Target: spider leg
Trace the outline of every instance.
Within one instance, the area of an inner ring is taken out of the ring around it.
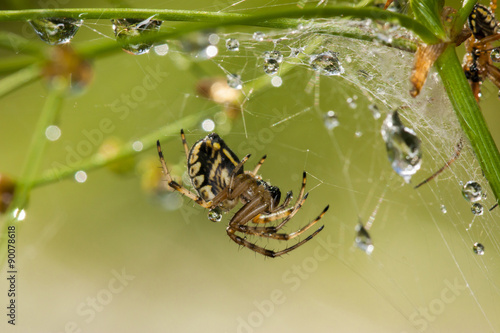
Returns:
[[[235,234],[236,230],[235,230],[230,227],[226,229],[228,235],[232,240],[238,244],[246,247],[253,251],[272,258],[278,257],[287,253],[295,249],[304,244],[310,240],[320,232],[323,228],[323,226],[310,235],[305,239],[297,243],[292,246],[280,251],[274,251],[266,249],[248,241],[246,239],[242,238]]]
[[[297,211],[303,204],[307,198],[308,193],[304,194],[305,190],[306,180],[306,173],[304,170],[303,175],[302,185],[296,202],[294,206],[285,210],[281,210],[277,209],[273,213],[256,216],[251,222],[258,223],[267,223],[278,219],[285,218],[285,220],[280,223],[277,227],[279,229],[294,216]]]
[[[496,41],[500,39],[500,33],[496,34],[495,34],[488,36],[487,36],[483,38],[477,42],[476,43],[476,44],[480,44],[485,45],[483,44],[490,43]]]
[[[471,87],[473,94],[475,98],[478,103],[480,102],[480,90],[481,82],[470,82]]]
[[[162,168],[167,179],[168,185],[187,197],[194,201],[201,206],[208,209],[212,208],[212,202],[205,202],[201,197],[185,188],[173,180],[169,171],[168,170],[161,148],[159,140],[157,140],[157,147],[158,153],[162,167]]]
[[[251,155],[252,154],[249,154],[245,156],[235,168],[232,172],[231,175],[229,185],[228,184],[229,195],[231,198],[234,185],[234,180],[236,176],[240,169],[242,169],[244,164],[245,164]]]
[[[189,156],[189,149],[185,136],[183,129],[181,129],[180,133],[182,141],[186,156],[186,160],[188,160]]]
[[[267,155],[264,155],[255,167],[253,171],[251,173],[253,177],[257,176],[257,173],[260,168],[264,162],[267,157]]]
[[[500,89],[500,69],[495,66],[491,65],[492,64],[488,64],[486,65],[487,69],[487,75],[490,80]]]
[[[277,233],[278,227],[255,227],[244,225],[238,225],[238,231],[251,235],[280,240],[289,240],[294,238],[300,235],[306,231],[319,221],[325,214],[329,208],[327,205],[317,218],[307,224],[307,225],[296,231],[288,234],[286,233]],[[319,228],[323,229],[324,225]]]
[[[277,210],[281,210],[286,208],[289,204],[293,197],[293,193],[294,192],[291,191],[287,192],[284,202],[279,206],[275,209]]]

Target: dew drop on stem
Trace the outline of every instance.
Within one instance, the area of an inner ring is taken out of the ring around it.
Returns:
[[[113,19],[111,20],[114,33],[118,41],[122,42],[138,36],[159,31],[162,21],[158,20],[152,20],[151,18],[145,19],[131,19],[124,18],[120,19]],[[147,54],[153,45],[153,42],[140,42],[135,44],[127,44],[123,46],[123,50],[128,53],[135,55]]]
[[[36,18],[28,21],[33,28],[37,35],[45,42],[50,45],[57,45],[67,43],[73,38],[82,24],[84,20],[69,18]]]

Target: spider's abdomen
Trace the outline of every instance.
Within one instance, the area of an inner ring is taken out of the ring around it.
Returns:
[[[203,139],[196,142],[191,149],[189,153],[187,165],[188,169],[188,173],[193,186],[201,197],[206,201],[210,201],[229,184],[232,173],[240,161],[239,159],[216,133],[211,133]],[[235,174],[237,175],[243,173],[243,167]]]
[[[491,12],[488,8],[480,4],[476,4],[473,9],[473,10],[469,16],[468,23],[471,30],[475,38],[479,40],[484,38],[498,33],[499,29],[499,23]]]

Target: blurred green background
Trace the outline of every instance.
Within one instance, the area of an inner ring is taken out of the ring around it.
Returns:
[[[281,188],[283,194],[292,189],[298,195],[302,170],[308,171],[309,199],[285,230],[290,233],[317,216],[328,203],[331,209],[319,224],[326,228],[310,242],[280,259],[269,259],[237,245],[226,236],[225,228],[234,211],[228,213],[218,225],[209,221],[203,208],[176,194],[157,194],[148,182],[160,166],[155,149],[136,154],[130,172],[119,174],[108,167],[88,172],[88,179],[82,184],[71,178],[32,190],[26,218],[18,227],[18,316],[15,328],[1,320],[2,331],[35,332],[202,332],[302,332],[306,331],[375,332],[494,332],[500,330],[499,275],[500,254],[498,209],[475,217],[460,192],[460,182],[479,181],[490,195],[483,202],[485,211],[495,203],[470,149],[466,147],[460,159],[436,181],[416,190],[392,172],[379,129],[388,111],[402,104],[410,104],[410,111],[402,111],[404,121],[422,137],[424,156],[422,170],[414,177],[420,180],[439,168],[451,155],[458,135],[442,88],[432,75],[422,95],[413,102],[407,94],[412,55],[375,44],[371,45],[340,38],[329,39],[317,49],[338,51],[347,73],[342,77],[316,77],[304,60],[282,76],[283,85],[274,88],[262,69],[262,52],[279,48],[287,57],[290,44],[272,43],[278,35],[293,38],[296,47],[307,47],[311,36],[293,37],[293,32],[265,31],[270,38],[260,44],[251,38],[256,28],[234,27],[214,32],[220,37],[217,57],[205,60],[192,58],[177,41],[168,41],[169,52],[161,57],[154,52],[136,57],[122,51],[93,61],[94,79],[83,94],[66,99],[57,125],[62,129],[61,139],[49,143],[39,172],[64,163],[94,132],[93,155],[103,143],[130,142],[184,117],[207,110],[210,120],[224,118],[221,106],[200,95],[195,88],[202,78],[240,74],[245,86],[263,75],[266,86],[246,97],[242,113],[214,128],[239,157],[251,152],[250,167],[265,153],[269,157],[261,170],[262,178]],[[17,177],[24,162],[35,125],[47,95],[46,84],[40,80],[2,98],[0,125],[0,173]],[[232,1],[108,1],[107,6],[237,11],[248,12],[297,3],[288,1],[245,1],[231,6]],[[176,179],[181,179],[186,159],[178,133],[160,137],[165,157]],[[486,81],[481,106],[495,140],[500,141],[498,100],[495,86]],[[109,20],[85,22],[71,43],[76,47],[93,40],[113,37]],[[162,74],[155,89],[128,105],[128,115],[113,111],[113,105],[125,105],[123,98],[130,96],[152,70]],[[356,223],[375,217],[370,233],[376,248],[370,257],[353,245]],[[1,28],[41,43],[26,23],[1,23]],[[185,129],[190,145],[207,135],[200,124]],[[97,1],[53,1],[60,7],[105,6]],[[330,109],[336,112],[341,126],[329,131],[322,116]],[[248,238],[263,247],[278,250],[288,246],[283,242]],[[374,80],[363,85],[355,70],[372,67]],[[237,53],[224,50],[225,38],[239,38],[241,45]],[[96,134],[102,119],[110,119],[114,129],[101,137]],[[3,268],[0,289],[2,304],[6,304],[7,285]],[[485,245],[485,256],[476,256],[471,249],[475,241]],[[367,106],[376,102],[383,116],[375,120]],[[2,58],[14,57],[13,52],[1,51]],[[164,21],[162,29],[170,29],[170,23]]]

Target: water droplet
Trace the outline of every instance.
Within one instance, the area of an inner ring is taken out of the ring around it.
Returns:
[[[266,36],[263,32],[259,31],[258,31],[253,34],[253,38],[254,40],[259,42],[263,41]]]
[[[292,48],[290,49],[290,53],[289,57],[293,58],[298,56],[300,54],[301,50],[298,48]]]
[[[372,112],[374,119],[378,119],[382,116],[381,115],[380,111],[377,105],[373,103],[368,106],[368,109]]]
[[[500,62],[500,49],[498,48],[496,48],[491,51],[490,56],[492,60],[492,61],[496,62]]]
[[[216,207],[216,208],[209,210],[208,217],[209,220],[213,222],[220,222],[222,219],[222,213],[220,209],[221,208]]]
[[[447,209],[445,205],[441,205],[441,207],[440,208],[442,213],[445,214],[447,213]]]
[[[218,48],[216,46],[212,45],[210,45],[204,50],[205,54],[205,58],[209,59],[215,57],[218,53]]]
[[[167,54],[169,50],[169,45],[166,43],[158,45],[157,44],[154,48],[155,53],[160,56],[163,56]]]
[[[282,81],[283,82],[281,77],[277,76],[276,76],[272,78],[271,81],[272,86],[276,87],[280,87],[282,85]]]
[[[202,129],[207,132],[212,132],[215,128],[215,122],[211,119],[205,119],[202,123]]]
[[[84,171],[81,170],[76,172],[74,177],[77,182],[82,183],[86,182],[87,179],[87,175],[85,171]]]
[[[478,255],[484,255],[484,246],[480,243],[476,242],[475,244],[474,242],[473,249],[474,253],[476,253]]]
[[[132,147],[134,150],[135,151],[139,152],[143,150],[143,143],[140,141],[135,141],[134,143],[133,141]]]
[[[356,232],[355,243],[358,248],[362,250],[367,254],[369,255],[373,252],[374,248],[374,246],[370,236],[367,230],[366,230],[361,222],[360,222],[356,225],[355,230]]]
[[[46,128],[45,134],[48,140],[52,141],[56,141],[60,138],[61,134],[61,131],[59,127],[55,125],[51,125]]]
[[[363,134],[364,133],[360,131],[356,131],[355,134],[356,137],[358,138],[362,136]]]
[[[344,73],[344,69],[340,62],[338,58],[338,53],[330,51],[315,55],[312,55],[310,59],[310,64],[313,70],[317,71],[322,74],[326,76],[340,75]]]
[[[117,41],[127,41],[128,39],[149,33],[153,33],[159,31],[162,21],[149,18],[145,19],[130,19],[124,18],[122,19],[112,19],[111,22],[113,23],[112,27]],[[140,42],[136,44],[128,44],[123,46],[123,50],[130,54],[137,55],[148,53],[153,45],[153,42]]]
[[[273,51],[265,51],[264,53],[264,57],[265,61],[268,61],[272,59],[276,60],[278,63],[282,63],[283,59],[283,56],[280,51],[275,50]]]
[[[471,208],[471,211],[474,215],[479,216],[483,215],[483,210],[484,212],[483,206],[479,203],[474,203]]]
[[[394,111],[387,116],[383,123],[381,131],[382,136],[385,142],[389,160],[394,171],[401,176],[408,183],[413,175],[418,171],[421,165],[421,161],[422,153],[420,149],[421,141],[416,135],[414,131],[404,126],[400,119],[397,111]]]
[[[18,221],[23,221],[26,217],[26,211],[23,209],[16,208],[13,212],[13,217]]]
[[[351,109],[355,109],[357,106],[357,104],[354,99],[349,97],[348,99],[347,97],[347,102],[349,106]]]
[[[384,44],[392,44],[393,40],[392,36],[380,33],[377,33],[376,36],[377,39]]]
[[[272,75],[277,73],[279,68],[279,63],[274,59],[266,59],[264,63],[264,72],[267,74]]]
[[[51,45],[56,45],[66,43],[70,41],[74,36],[83,22],[83,20],[76,19],[70,18],[41,18],[37,19],[29,20],[30,25],[31,25],[41,40]]]
[[[228,74],[227,77],[227,82],[228,86],[234,89],[238,89],[238,90],[242,89],[242,84],[241,76],[236,74]]]
[[[335,112],[330,110],[331,111],[326,112],[324,116],[324,122],[325,126],[328,130],[332,130],[340,124],[336,115]]]
[[[464,198],[468,201],[472,203],[479,201],[482,199],[482,189],[480,185],[480,184],[474,181],[469,181],[463,186],[462,193]]]
[[[226,40],[226,47],[228,51],[239,51],[239,42],[238,40],[233,38],[230,38]]]
[[[210,35],[209,33],[208,40],[211,45],[216,45],[220,41],[220,37],[215,33],[211,33]]]

